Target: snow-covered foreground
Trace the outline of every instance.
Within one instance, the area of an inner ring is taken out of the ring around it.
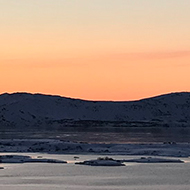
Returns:
[[[106,190],[162,190],[170,189],[175,190],[190,190],[190,182],[189,178],[190,172],[190,158],[182,158],[186,162],[182,164],[176,163],[155,163],[157,164],[149,163],[129,163],[124,167],[95,167],[80,165],[76,165],[73,163],[77,161],[92,160],[102,155],[79,155],[53,154],[31,153],[18,153],[21,155],[25,155],[33,157],[41,157],[50,159],[65,160],[69,163],[65,164],[57,163],[36,163],[14,164],[1,164],[4,168],[4,170],[0,170],[0,189],[3,190],[44,190]],[[126,156],[112,155],[113,158],[119,160],[140,158],[138,156]]]
[[[168,143],[146,144],[98,144],[82,143],[62,141],[61,140],[41,139],[6,139],[4,140],[0,140],[0,152],[34,152],[64,154],[93,154],[116,155],[140,155],[159,156],[182,157],[186,157],[190,156],[190,143],[178,143],[178,144],[170,142]]]

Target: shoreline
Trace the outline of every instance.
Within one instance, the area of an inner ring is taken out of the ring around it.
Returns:
[[[150,143],[128,144],[106,144],[79,142],[65,141],[54,139],[0,139],[0,153],[35,153],[40,152],[38,153],[61,154],[90,154],[97,155],[95,154],[108,155],[124,155],[155,156],[178,157],[190,157],[190,143],[175,143],[171,142],[155,143]]]

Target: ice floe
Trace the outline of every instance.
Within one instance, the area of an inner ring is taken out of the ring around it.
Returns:
[[[65,161],[53,159],[41,158],[33,158],[29,156],[21,155],[0,155],[0,163],[29,163],[36,162],[41,163],[39,162],[52,163],[68,163]]]

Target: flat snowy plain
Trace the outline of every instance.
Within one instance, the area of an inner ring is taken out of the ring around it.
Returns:
[[[164,190],[168,189],[177,190],[190,190],[190,158],[179,158],[186,162],[184,163],[126,163],[126,166],[118,167],[103,167],[99,166],[97,167],[81,165],[74,165],[75,162],[91,159],[95,159],[102,155],[94,155],[86,154],[88,155],[62,154],[53,154],[31,153],[13,153],[19,155],[28,155],[34,157],[39,157],[63,160],[67,161],[69,164],[47,163],[35,163],[13,164],[1,164],[1,166],[5,168],[0,170],[0,190],[52,190],[103,190],[127,190],[125,189],[134,190]],[[126,159],[139,158],[139,156],[125,156],[113,155],[112,158],[117,159]],[[74,158],[75,156],[79,157],[78,159]]]

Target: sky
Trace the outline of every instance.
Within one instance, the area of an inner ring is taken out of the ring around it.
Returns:
[[[25,92],[51,94],[91,100],[135,100],[171,92],[190,91],[190,8],[190,0],[0,0],[0,93]]]

